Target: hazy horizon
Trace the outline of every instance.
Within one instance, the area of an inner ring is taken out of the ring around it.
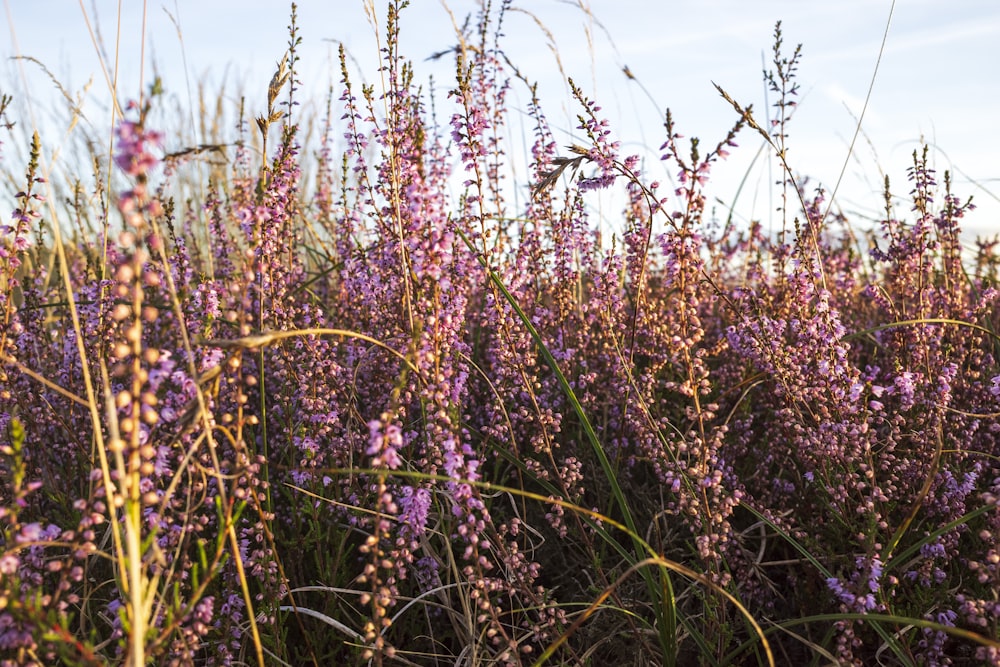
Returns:
[[[803,43],[800,104],[788,131],[791,168],[831,191],[843,167],[879,53],[892,2],[849,1],[830,6],[771,0],[751,4],[733,1],[697,3],[591,2],[588,11],[577,2],[532,2],[530,15],[514,4],[505,21],[502,47],[517,67],[539,85],[543,108],[562,143],[574,140],[577,109],[564,80],[569,75],[605,110],[624,153],[641,153],[650,176],[658,176],[663,110],[670,106],[679,132],[713,145],[736,119],[733,110],[712,87],[716,82],[763,118],[768,102],[760,71],[770,65],[773,25],[782,20],[786,52]],[[226,82],[229,93],[244,85],[249,114],[259,113],[266,84],[287,45],[288,4],[280,2],[195,2],[181,0],[145,5],[146,42],[141,41],[144,2],[123,6],[119,30],[117,9],[53,2],[15,3],[5,2],[11,38],[4,51],[8,63],[0,86],[36,120],[8,115],[9,120],[40,124],[52,121],[51,105],[64,105],[40,62],[75,96],[91,81],[81,108],[94,127],[107,127],[110,95],[93,40],[100,38],[113,65],[117,43],[119,102],[139,96],[140,54],[145,52],[144,87],[156,70],[178,107],[194,107],[199,81],[210,91]],[[894,195],[907,195],[906,169],[921,139],[932,145],[931,159],[938,171],[953,170],[955,191],[964,198],[973,194],[979,209],[967,220],[968,235],[994,234],[1000,227],[996,159],[1000,141],[991,130],[1000,84],[988,69],[1000,53],[1000,6],[972,1],[942,4],[927,1],[900,0],[895,6],[882,59],[862,128],[839,190],[838,205],[855,216],[878,217],[881,207],[882,170],[891,176]],[[347,48],[356,81],[376,79],[377,45],[362,2],[331,3],[308,0],[297,3],[301,36],[300,101],[323,104],[331,84],[339,96],[338,42]],[[454,83],[452,58],[428,59],[457,42],[445,3],[418,0],[402,12],[401,52],[415,62],[416,80],[428,89],[431,74],[439,106]],[[765,185],[777,177],[777,166],[751,165],[762,141],[750,131],[742,132],[732,159],[714,170],[710,193],[730,205],[744,175],[751,174],[735,208],[740,219],[768,219],[775,204]],[[455,21],[475,12],[478,2],[450,2]],[[514,85],[512,107],[521,110],[528,102],[525,85]],[[3,137],[6,162],[25,151]],[[384,30],[385,8],[376,2],[379,30]],[[239,103],[236,96],[224,101],[233,110]]]

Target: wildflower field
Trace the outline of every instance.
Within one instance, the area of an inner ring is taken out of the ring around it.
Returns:
[[[505,57],[502,33],[508,2],[487,3],[452,52],[456,74],[445,99],[427,96],[418,69],[398,47],[407,3],[391,0],[382,16],[382,68],[371,85],[353,83],[344,52],[323,114],[305,119],[298,106],[299,31],[293,5],[287,53],[229,126],[214,125],[211,144],[180,146],[162,125],[165,80],[122,103],[113,148],[96,147],[70,179],[48,179],[37,133],[26,164],[12,164],[7,149],[25,123],[2,97],[0,172],[18,184],[0,231],[0,665],[671,665],[1000,665],[1000,312],[997,307],[1000,240],[966,240],[960,226],[973,207],[918,150],[908,172],[887,179],[884,217],[874,225],[851,220],[787,164],[786,140],[797,98],[800,51],[784,43],[779,24],[766,78],[773,105],[766,117],[720,88],[719,103],[733,107],[733,124],[713,139],[685,139],[667,111],[658,152],[675,182],[658,185],[641,158],[626,153],[586,88],[570,83],[579,118],[576,144],[557,142],[526,72]],[[775,186],[785,224],[774,230],[711,209],[705,195],[713,168],[741,143],[765,141],[781,166]],[[611,233],[598,231],[588,201],[599,190],[617,192],[622,206]],[[508,94],[528,94],[528,146],[510,146]],[[898,207],[889,192],[909,192]]]

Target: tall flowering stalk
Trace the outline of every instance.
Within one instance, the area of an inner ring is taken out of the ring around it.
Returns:
[[[158,497],[143,482],[153,472],[156,449],[147,443],[147,429],[159,420],[154,395],[146,391],[149,373],[145,366],[156,359],[144,354],[143,335],[144,324],[157,316],[156,308],[145,304],[145,287],[152,275],[147,266],[149,256],[146,244],[152,235],[148,217],[162,214],[161,206],[148,190],[148,174],[158,161],[151,149],[161,141],[160,135],[145,128],[143,109],[137,120],[123,120],[117,128],[118,146],[115,162],[133,181],[132,189],[124,191],[117,200],[125,226],[118,239],[124,253],[114,275],[113,297],[119,300],[113,315],[118,331],[110,359],[116,364],[117,394],[107,374],[105,380],[109,437],[106,447],[113,460],[115,474],[104,470],[105,481],[116,480],[103,491],[109,502],[121,509],[123,524],[123,560],[118,563],[123,603],[121,619],[127,642],[123,658],[126,664],[138,666],[147,663],[146,637],[153,621],[152,610],[159,577],[151,572],[149,558],[154,556],[144,544],[147,533],[142,509],[157,505]]]
[[[2,310],[0,324],[0,361],[7,356],[6,349],[12,334],[16,334],[19,327],[17,323],[17,307],[15,301],[16,293],[21,285],[20,272],[22,258],[30,243],[29,234],[33,222],[37,224],[41,216],[35,209],[36,202],[44,202],[44,197],[33,190],[46,180],[38,175],[40,148],[38,133],[34,133],[26,176],[26,189],[15,194],[20,204],[13,212],[11,222],[0,226],[0,282],[0,306]]]

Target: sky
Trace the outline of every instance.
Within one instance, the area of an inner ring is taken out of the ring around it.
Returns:
[[[513,63],[538,84],[543,107],[561,144],[580,142],[576,108],[565,81],[569,76],[601,105],[625,154],[639,153],[651,178],[666,169],[659,160],[664,108],[671,108],[678,132],[714,146],[737,118],[714,88],[716,82],[744,105],[752,104],[762,121],[771,102],[760,74],[769,65],[775,22],[781,19],[786,51],[802,43],[799,106],[789,127],[789,162],[794,171],[831,191],[840,179],[835,204],[857,220],[878,218],[884,172],[890,175],[894,195],[907,195],[906,170],[922,140],[931,145],[931,162],[940,174],[951,169],[957,194],[972,197],[979,207],[966,222],[967,237],[1000,233],[1000,135],[997,130],[1000,101],[1000,3],[992,0],[866,0],[699,0],[515,0],[506,18],[501,46]],[[108,128],[110,89],[94,42],[101,43],[111,65],[118,54],[118,100],[134,99],[156,71],[165,82],[170,102],[183,110],[193,107],[199,82],[209,91],[225,89],[221,102],[235,111],[242,90],[252,107],[256,95],[262,108],[267,83],[287,46],[289,3],[276,0],[3,0],[8,35],[0,36],[4,64],[0,69],[0,91],[16,98],[16,111],[7,118],[48,128],[67,115],[47,69],[73,98],[80,95],[87,124]],[[339,91],[336,51],[340,42],[347,48],[355,80],[377,81],[378,46],[364,0],[300,0],[297,7],[302,40],[301,96],[307,109],[323,103],[331,84]],[[415,63],[416,78],[442,102],[453,85],[454,67],[449,58],[427,59],[456,43],[454,24],[479,8],[476,0],[412,0],[402,15],[401,52]],[[744,130],[731,159],[715,168],[710,193],[719,200],[720,216],[732,205],[737,219],[774,219],[776,165],[759,151],[761,139]],[[65,128],[43,132],[49,154],[61,149]],[[522,111],[529,100],[524,88],[515,86],[510,103]],[[4,160],[16,159],[11,136],[2,134]],[[385,1],[373,0],[380,31],[384,27]],[[863,124],[852,153],[848,150],[864,108]],[[530,144],[530,134],[513,136],[513,143]]]

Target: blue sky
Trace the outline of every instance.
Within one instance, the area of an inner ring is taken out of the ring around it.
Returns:
[[[656,175],[664,107],[671,107],[679,132],[714,144],[736,119],[712,86],[714,81],[763,115],[766,104],[760,73],[770,52],[774,22],[782,19],[786,48],[803,43],[800,106],[790,127],[790,161],[794,169],[832,188],[847,158],[849,144],[870,83],[889,15],[892,0],[704,0],[700,2],[668,0],[519,0],[506,20],[504,50],[528,76],[538,81],[545,110],[564,144],[573,142],[576,110],[563,78],[568,75],[603,106],[626,153],[642,153]],[[236,107],[240,85],[250,101],[260,98],[287,43],[288,3],[268,0],[123,0],[119,23],[118,3],[107,0],[3,0],[10,37],[0,38],[5,63],[0,70],[0,90],[20,100],[14,119],[25,124],[53,122],[54,86],[35,63],[10,60],[16,54],[38,59],[75,95],[86,89],[83,111],[96,127],[106,127],[110,94],[88,26],[98,31],[112,61],[117,44],[119,100],[135,97],[140,89],[141,36],[145,34],[145,81],[154,62],[177,106],[188,107],[199,80],[211,91],[228,82],[226,104]],[[1000,233],[1000,140],[996,129],[1000,95],[1000,4],[993,0],[897,0],[883,57],[859,139],[837,197],[845,210],[875,217],[880,207],[881,169],[890,174],[895,192],[906,194],[905,170],[921,138],[932,144],[932,159],[938,170],[953,169],[959,194],[974,195],[980,208],[969,220],[968,231],[979,234]],[[331,82],[337,84],[336,41],[344,42],[362,77],[374,79],[377,49],[363,0],[303,0],[297,4],[302,35],[302,96],[321,103]],[[454,68],[446,58],[431,63],[424,59],[456,42],[446,5],[458,20],[478,8],[474,0],[413,0],[403,14],[401,51],[416,62],[418,81],[433,75],[442,101]],[[766,165],[749,166],[761,142],[745,131],[731,160],[716,169],[712,194],[729,203],[748,169],[751,177],[736,206],[741,218],[769,219],[775,203],[768,195]],[[526,93],[519,87],[511,100],[515,108],[526,105]],[[656,102],[621,72],[626,65]],[[45,136],[48,150],[57,150],[62,134]],[[3,160],[16,159],[6,136]],[[384,21],[384,1],[374,0],[379,21]]]

